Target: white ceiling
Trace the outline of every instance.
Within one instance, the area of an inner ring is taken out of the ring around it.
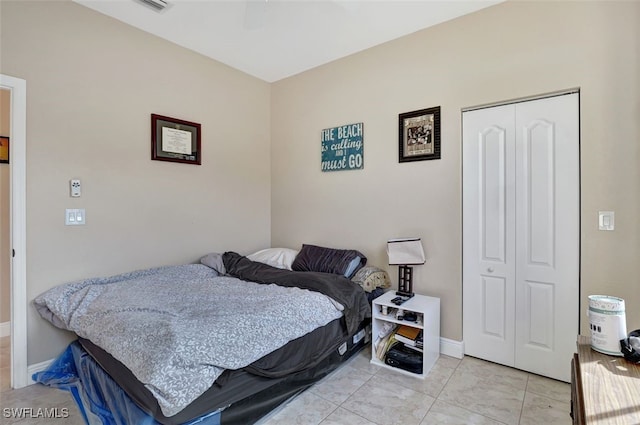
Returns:
[[[75,2],[184,47],[195,51],[268,82],[273,82],[368,48],[474,11],[499,3],[503,0],[300,0],[168,0],[170,6],[159,13],[138,0],[74,0]]]

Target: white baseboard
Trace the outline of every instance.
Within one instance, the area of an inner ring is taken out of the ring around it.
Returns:
[[[0,323],[0,337],[4,337],[12,335],[11,334],[11,323],[9,322],[4,322]]]
[[[452,340],[445,338],[440,338],[440,353],[444,355],[450,356],[455,358],[462,359],[464,356],[464,341],[458,341]]]
[[[31,385],[36,383],[37,382],[33,381],[32,376],[34,373],[42,371],[48,368],[49,366],[55,359],[51,359],[35,364],[27,366],[28,384],[26,385]]]

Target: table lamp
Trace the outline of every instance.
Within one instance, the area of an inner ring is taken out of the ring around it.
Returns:
[[[399,278],[397,295],[405,297],[413,297],[412,269],[411,265],[420,265],[425,263],[425,256],[420,238],[399,238],[388,240],[387,247],[387,252],[389,259],[389,265],[399,265]]]

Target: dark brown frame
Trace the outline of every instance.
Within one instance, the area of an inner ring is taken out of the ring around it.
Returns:
[[[9,164],[10,162],[10,138],[6,136],[0,136],[0,145],[4,145],[6,143],[7,148],[6,149],[6,159],[4,156],[0,156],[0,163],[4,163]],[[1,153],[3,151],[1,150],[0,150]]]
[[[440,115],[440,106],[399,114],[399,162],[407,162],[436,159],[441,159],[441,152],[440,129],[441,120]],[[415,121],[421,118],[433,122],[432,128],[429,137],[433,146],[432,152],[422,153],[411,153],[409,147],[409,136],[408,134],[409,128],[415,129],[421,127],[409,127],[410,121]]]
[[[155,114],[151,114],[151,159],[156,160],[201,165],[201,124]],[[164,151],[162,148],[163,144],[162,135],[162,128],[172,129],[190,132],[192,134],[191,141],[191,154]]]

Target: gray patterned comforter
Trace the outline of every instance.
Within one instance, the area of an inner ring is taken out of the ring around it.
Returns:
[[[342,316],[342,305],[320,293],[298,288],[249,282],[230,277],[219,277],[213,269],[203,265],[193,264],[143,270],[111,277],[84,280],[55,287],[37,297],[34,302],[40,315],[58,327],[72,331],[101,347],[126,366],[156,397],[164,415],[171,416],[179,412],[211,386],[224,370],[242,368],[291,341]]]

